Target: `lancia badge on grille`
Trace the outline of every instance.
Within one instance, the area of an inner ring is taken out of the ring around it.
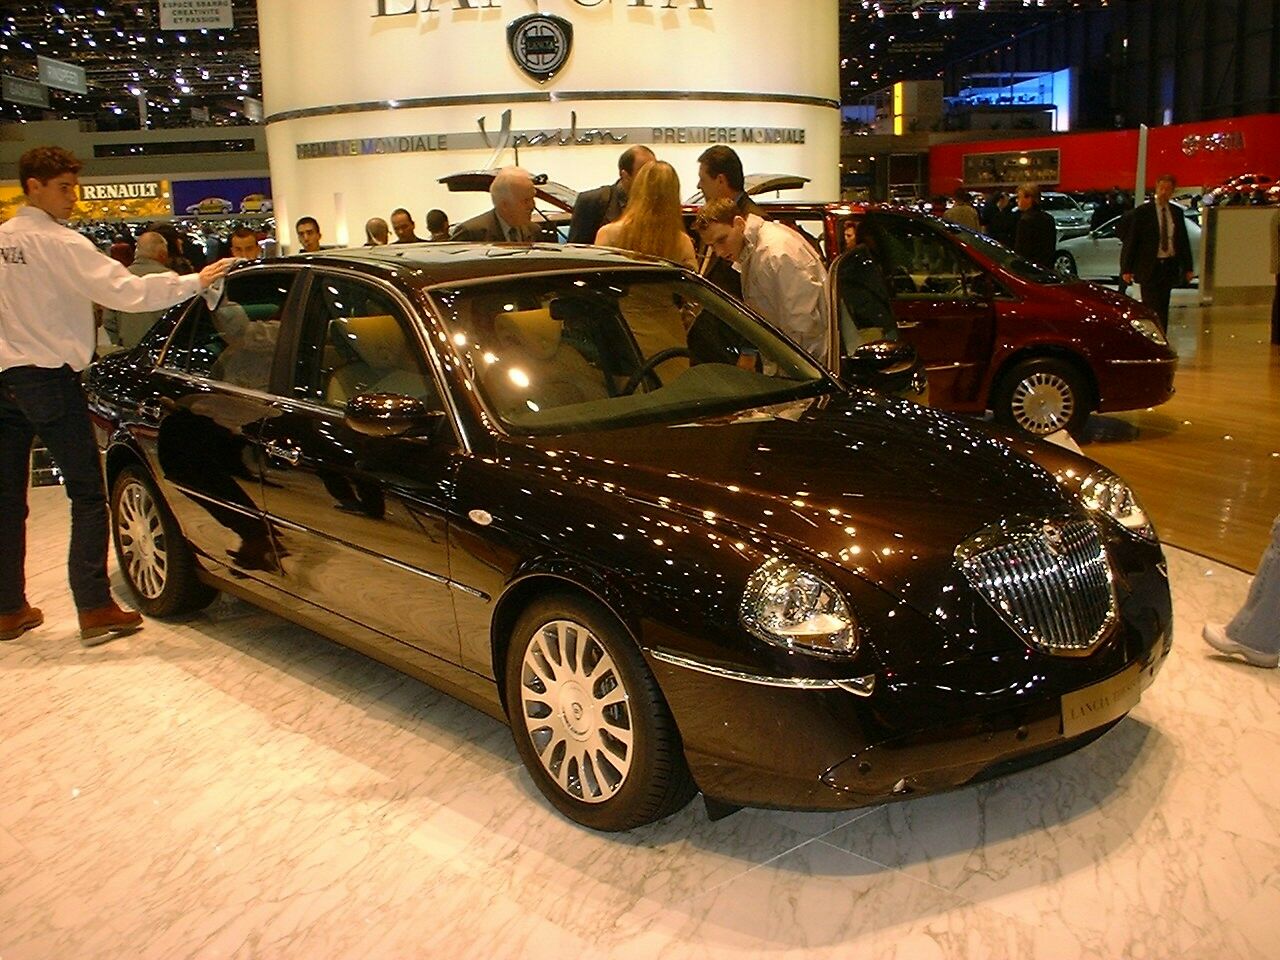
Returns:
[[[1046,546],[1054,556],[1061,556],[1063,535],[1060,528],[1051,522],[1046,522],[1042,527],[1041,533]]]
[[[543,84],[550,79],[563,67],[569,56],[572,47],[573,25],[561,17],[537,13],[521,17],[510,23],[507,31],[509,48],[518,66],[532,78]]]

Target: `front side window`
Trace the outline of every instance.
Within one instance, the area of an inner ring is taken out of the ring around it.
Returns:
[[[459,353],[482,402],[507,432],[522,434],[617,427],[650,422],[681,422],[709,414],[724,414],[812,396],[834,387],[821,369],[737,305],[691,275],[670,271],[604,271],[570,276],[528,276],[494,283],[433,291],[445,317],[452,344]]]
[[[417,339],[400,303],[389,291],[360,280],[318,273],[308,298],[293,380],[292,395],[341,410],[356,395],[371,393],[396,394],[422,400],[433,410],[441,407],[438,391],[426,368]]]
[[[968,296],[967,282],[977,271],[971,262],[957,246],[927,223],[915,220],[880,217],[871,219],[871,238],[891,292],[896,299],[962,299]]]
[[[176,330],[160,362],[160,366],[246,388],[268,391],[285,303],[298,271],[253,270],[227,278],[225,294],[216,307],[210,309],[203,298],[197,298]]]

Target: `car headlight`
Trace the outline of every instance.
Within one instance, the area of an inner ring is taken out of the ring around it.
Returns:
[[[1083,505],[1092,512],[1104,514],[1129,532],[1153,542],[1159,542],[1155,530],[1148,516],[1130,487],[1121,479],[1109,470],[1099,467],[1085,477],[1079,486],[1078,492]]]
[[[859,649],[859,634],[857,622],[841,592],[830,583],[809,570],[773,557],[756,570],[748,580],[740,609],[740,619],[747,631],[758,638],[787,649],[831,657],[849,657]]]
[[[1137,331],[1152,341],[1160,345],[1168,345],[1167,337],[1155,321],[1145,317],[1130,317],[1130,325]]]

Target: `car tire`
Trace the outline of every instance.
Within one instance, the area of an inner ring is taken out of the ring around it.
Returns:
[[[1055,272],[1061,276],[1075,279],[1078,275],[1077,266],[1072,255],[1065,251],[1060,250],[1056,252],[1053,265]]]
[[[996,421],[1026,435],[1044,436],[1064,428],[1074,435],[1082,427],[1089,413],[1088,394],[1084,377],[1072,363],[1052,356],[1021,361],[1001,377],[993,396],[993,411]]]
[[[557,593],[536,600],[518,617],[508,641],[504,679],[508,715],[516,749],[538,788],[561,813],[580,824],[601,831],[623,831],[657,821],[683,808],[697,792],[684,759],[681,738],[659,687],[627,632],[601,604],[572,594]]]
[[[177,523],[143,469],[131,465],[121,472],[112,485],[110,513],[113,540],[120,569],[139,609],[146,615],[161,617],[191,612],[207,606],[217,595],[217,591],[198,580],[195,558]]]

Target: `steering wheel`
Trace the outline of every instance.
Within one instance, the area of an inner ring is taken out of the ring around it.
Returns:
[[[670,347],[659,351],[648,358],[626,383],[620,392],[620,396],[630,395],[636,390],[642,380],[652,375],[657,366],[668,360],[680,357],[692,359],[692,354],[687,347]]]

